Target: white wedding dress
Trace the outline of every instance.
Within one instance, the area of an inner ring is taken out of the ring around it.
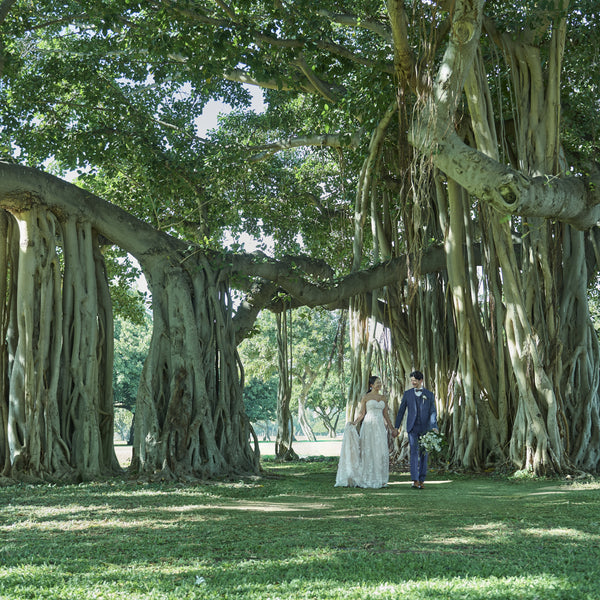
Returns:
[[[363,420],[359,437],[355,426],[351,424],[347,425],[345,430],[341,448],[335,486],[350,487],[380,488],[386,486],[389,480],[389,452],[387,438],[387,433],[383,416],[384,401],[369,399],[366,404],[366,414]]]

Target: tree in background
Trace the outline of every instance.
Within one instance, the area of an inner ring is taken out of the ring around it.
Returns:
[[[152,323],[149,315],[145,314],[144,323],[135,323],[127,319],[116,316],[115,321],[115,334],[113,384],[114,404],[115,408],[124,409],[130,413],[132,417],[130,421],[131,430],[126,438],[129,444],[133,444],[133,424],[138,387],[146,357],[149,349],[152,330]]]
[[[308,440],[316,439],[311,426],[311,418],[308,413],[312,410],[318,415],[330,436],[334,436],[338,418],[346,403],[346,389],[348,340],[345,325],[346,321],[344,311],[309,310],[305,308],[294,309],[289,320],[292,385],[292,406],[296,407],[299,427]],[[267,383],[277,372],[278,349],[276,341],[276,324],[273,314],[264,311],[258,318],[252,335],[241,344],[240,351],[246,374],[250,379],[259,378]]]
[[[265,381],[255,378],[251,379],[245,383],[244,390],[244,404],[248,417],[254,426],[256,431],[259,425],[263,430],[263,440],[271,440],[270,436],[272,424],[277,419],[277,390],[278,386],[277,379],[273,377]]]
[[[347,400],[347,393],[337,376],[327,379],[324,385],[320,386],[314,386],[307,398],[306,402],[306,406],[315,413],[324,426],[328,436],[334,439],[337,435],[339,426],[345,426],[345,420],[339,418],[344,417]]]
[[[298,404],[298,418],[304,432],[308,439],[314,439],[308,420],[307,412],[312,411],[319,417],[330,437],[335,437],[337,424],[340,415],[346,407],[349,370],[348,360],[349,348],[346,325],[347,317],[346,311],[334,311],[297,309],[295,317],[295,328],[294,353],[296,365],[294,372],[298,383],[295,396]]]

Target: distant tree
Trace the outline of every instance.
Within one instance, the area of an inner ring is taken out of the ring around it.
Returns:
[[[293,311],[289,327],[291,338],[292,406],[297,409],[298,422],[303,434],[309,439],[315,439],[310,423],[308,412],[313,410],[325,426],[330,436],[334,436],[340,412],[345,408],[347,385],[344,379],[349,370],[343,368],[348,344],[343,313],[303,307]],[[248,381],[256,378],[265,381],[277,374],[277,345],[275,316],[271,313],[263,311],[257,320],[254,334],[240,345],[240,353]]]
[[[115,332],[113,386],[114,407],[128,410],[135,415],[136,397],[145,359],[149,349],[152,330],[152,323],[149,315],[144,313],[144,322],[140,324],[121,317],[115,317]],[[127,440],[131,445],[133,436],[131,430]]]
[[[326,384],[319,388],[315,387],[311,392],[306,402],[307,408],[312,409],[326,428],[329,437],[336,437],[340,416],[344,415],[347,399],[344,387],[340,386],[338,377],[327,379]]]
[[[240,356],[244,369],[246,385],[251,381],[256,379],[264,382],[277,377],[277,349],[275,317],[270,311],[262,311],[258,317],[251,333],[241,343],[239,347]]]
[[[114,425],[115,439],[126,441],[129,445],[132,432],[133,416],[132,412],[126,409],[120,408],[115,408]]]
[[[257,424],[263,427],[265,432],[264,439],[270,440],[270,427],[272,422],[276,420],[277,414],[277,392],[278,384],[276,376],[265,381],[254,378],[248,381],[244,388],[244,401],[246,412],[252,424]]]

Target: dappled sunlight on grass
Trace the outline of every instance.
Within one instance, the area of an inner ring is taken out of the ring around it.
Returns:
[[[44,565],[34,568],[17,567],[7,570],[2,579],[3,583],[24,597],[45,597],[39,592],[68,594],[70,590],[81,590],[86,598],[237,598],[294,600],[298,598],[362,600],[366,598],[396,599],[401,596],[416,600],[438,598],[453,600],[474,599],[556,599],[577,598],[577,592],[567,578],[547,574],[531,577],[509,577],[433,578],[422,581],[417,577],[404,580],[397,578],[384,581],[351,580],[328,573],[324,577],[321,567],[304,558],[297,561],[248,561],[235,566],[226,564],[217,570],[207,569],[200,563],[186,567],[180,564],[139,564],[126,569],[106,566],[88,572],[75,570],[63,571],[51,565]],[[361,571],[361,565],[356,563],[355,568]],[[43,581],[43,588],[36,587]]]
[[[128,481],[74,486],[14,486],[0,489],[0,599],[68,599],[115,598],[130,599],[311,600],[383,598],[450,599],[594,600],[600,596],[600,489],[551,481],[514,481],[464,477],[434,477],[423,492],[411,490],[406,474],[394,474],[388,488],[377,490],[334,488],[335,464],[270,466],[264,478],[183,486],[175,483],[140,484]]]
[[[600,542],[600,535],[590,533],[589,529],[585,531],[568,528],[553,527],[555,528],[527,528],[522,531],[522,535],[528,535],[542,539],[549,538],[554,538],[575,543],[583,542],[590,543],[596,543]],[[597,531],[598,529],[598,523],[594,524]]]

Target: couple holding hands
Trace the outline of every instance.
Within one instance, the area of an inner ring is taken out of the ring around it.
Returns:
[[[424,489],[424,483],[427,471],[427,454],[419,445],[419,437],[430,430],[437,431],[437,417],[433,393],[423,387],[423,374],[419,371],[414,371],[410,374],[412,387],[404,392],[394,426],[389,418],[387,397],[382,392],[382,383],[379,377],[373,376],[369,378],[369,390],[361,400],[359,414],[355,421],[347,425],[344,434],[335,486],[352,487],[379,488],[387,485],[389,478],[389,453],[387,437],[387,428],[396,438],[405,413],[407,411],[406,430],[408,435],[410,448],[410,470],[413,489]],[[360,437],[355,427],[362,422]]]

